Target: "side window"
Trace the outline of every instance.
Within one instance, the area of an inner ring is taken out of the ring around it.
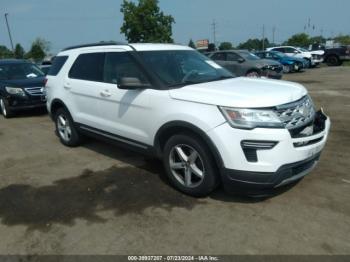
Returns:
[[[211,55],[211,59],[215,60],[224,61],[226,60],[226,56],[225,53],[215,53],[212,57]]]
[[[240,56],[234,53],[227,53],[227,61],[238,61],[240,57]]]
[[[285,48],[285,53],[294,53],[296,50],[292,48]]]
[[[105,53],[85,53],[87,54],[82,54],[78,56],[78,57],[75,61],[69,72],[69,78],[85,80],[91,81],[102,82],[103,80],[103,72]]]
[[[285,49],[283,48],[276,48],[272,50],[280,52],[285,53]]]
[[[147,84],[149,83],[145,75],[139,67],[127,52],[111,52],[106,54],[104,70],[103,78],[103,82],[109,83],[116,84],[120,83],[121,78],[135,78],[139,80],[143,84]]]
[[[59,72],[67,60],[68,58],[68,56],[56,56],[53,61],[52,65],[49,70],[47,74],[49,75],[56,76]]]

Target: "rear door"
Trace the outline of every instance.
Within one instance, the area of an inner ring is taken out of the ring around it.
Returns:
[[[66,97],[69,97],[70,104],[73,108],[70,110],[75,121],[82,124],[92,126],[99,125],[101,122],[101,113],[99,105],[99,102],[103,96],[105,91],[105,83],[103,83],[103,71],[105,56],[105,52],[93,52],[89,52],[78,55],[69,72],[68,75],[64,81],[64,89],[70,94]]]
[[[244,66],[238,60],[243,58],[239,56],[239,55],[233,52],[229,52],[227,53],[226,54],[226,63],[225,67],[230,71],[234,73],[237,76],[241,76],[245,74]]]

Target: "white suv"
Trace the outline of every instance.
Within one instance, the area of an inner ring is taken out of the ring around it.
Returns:
[[[65,146],[78,146],[83,135],[99,137],[162,159],[170,181],[176,188],[185,193],[196,196],[208,195],[220,182],[227,190],[233,190],[250,194],[281,186],[301,178],[314,167],[326,142],[330,126],[330,120],[320,111],[316,112],[305,88],[299,84],[275,80],[244,78],[237,78],[208,58],[189,47],[164,44],[108,44],[104,43],[67,48],[57,55],[47,77],[46,89],[48,110],[56,124],[57,135]]]
[[[323,62],[323,58],[312,54],[310,51],[302,48],[290,46],[280,46],[278,47],[274,47],[268,48],[265,50],[270,51],[276,51],[284,53],[289,56],[293,56],[307,60],[309,64],[309,67],[316,66]]]

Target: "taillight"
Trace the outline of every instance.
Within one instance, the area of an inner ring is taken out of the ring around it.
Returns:
[[[48,80],[46,77],[44,80],[44,86],[45,88]]]

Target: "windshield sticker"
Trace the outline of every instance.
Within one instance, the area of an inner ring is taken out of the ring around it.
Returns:
[[[205,62],[211,66],[217,69],[222,69],[222,67],[214,62],[215,61],[206,60]]]

